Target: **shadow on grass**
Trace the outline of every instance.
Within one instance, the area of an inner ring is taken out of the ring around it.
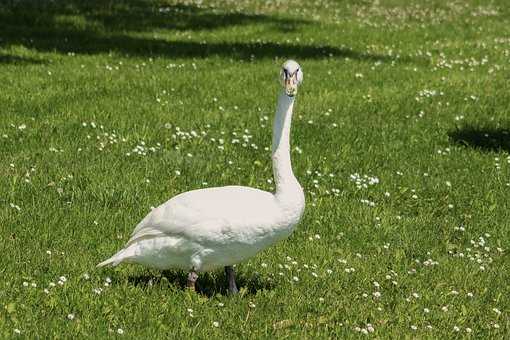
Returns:
[[[118,30],[139,32],[159,30],[195,31],[220,29],[225,27],[255,24],[265,24],[276,30],[284,32],[294,31],[301,25],[311,24],[309,20],[293,19],[257,14],[243,13],[239,11],[225,11],[211,7],[188,4],[169,4],[164,0],[64,0],[42,1],[31,0],[20,1],[12,0],[4,5],[14,15],[25,20],[61,23],[65,22],[65,17],[81,16],[88,22],[107,31],[114,31]]]
[[[390,56],[364,53],[338,47],[283,43],[266,41],[255,42],[227,41],[201,42],[183,38],[181,31],[188,31],[192,37],[194,31],[206,30],[210,31],[227,27],[254,24],[261,24],[274,30],[286,32],[298,30],[302,26],[312,24],[309,21],[257,14],[246,14],[190,5],[167,5],[159,1],[128,0],[120,1],[98,1],[56,0],[52,2],[25,1],[19,2],[11,0],[12,5],[0,5],[0,48],[8,48],[12,46],[22,46],[42,52],[97,54],[113,52],[130,56],[157,56],[175,58],[202,58],[212,56],[241,59],[259,58],[290,57],[305,59],[336,57],[370,61],[403,62],[411,62],[411,59],[402,58],[396,59]],[[176,31],[172,39],[162,38],[162,29],[167,37],[169,31]]]
[[[182,290],[187,289],[186,285],[187,281],[187,273],[180,271],[163,271],[161,276],[144,274],[145,275],[131,276],[128,278],[128,282],[136,286],[147,287],[160,284],[166,281]],[[212,297],[218,294],[224,295],[228,294],[227,289],[228,285],[227,280],[225,275],[220,275],[216,276],[208,273],[200,273],[196,285],[199,293],[209,297]],[[239,289],[246,289],[247,294],[254,295],[261,290],[269,290],[273,288],[272,284],[264,280],[258,275],[247,277],[240,273],[236,273],[236,282]]]
[[[3,64],[18,64],[16,65],[23,64],[40,64],[44,63],[44,60],[43,60],[27,57],[18,56],[3,54],[0,53],[0,65]]]
[[[510,152],[510,129],[500,128],[478,128],[480,127],[467,126],[448,133],[450,140],[454,143],[483,151],[495,152],[502,151]]]

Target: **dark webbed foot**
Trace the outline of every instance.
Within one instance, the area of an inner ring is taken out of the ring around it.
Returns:
[[[198,274],[193,269],[189,272],[187,282],[187,287],[194,291],[196,290],[196,289],[195,285],[198,278]]]
[[[236,285],[235,279],[235,275],[234,268],[231,266],[225,266],[225,271],[228,282],[228,293],[231,294],[236,294],[238,293],[238,289]]]

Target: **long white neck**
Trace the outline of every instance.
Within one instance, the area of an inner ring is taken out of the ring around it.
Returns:
[[[283,90],[278,99],[277,109],[273,127],[272,161],[273,165],[274,178],[276,186],[275,198],[287,201],[296,198],[296,193],[301,199],[302,193],[302,189],[294,175],[292,170],[290,154],[290,133],[294,101],[294,97],[288,97]]]

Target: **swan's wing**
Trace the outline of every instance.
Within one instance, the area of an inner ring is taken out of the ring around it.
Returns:
[[[263,228],[271,224],[278,217],[278,209],[273,195],[267,192],[247,187],[229,186],[228,187],[212,188],[191,191],[178,195],[151,211],[138,225],[133,232],[131,239],[128,241],[128,245],[143,238],[163,236],[182,237],[198,241],[204,240],[214,242],[221,242],[231,238],[249,238],[251,233],[264,233]]]

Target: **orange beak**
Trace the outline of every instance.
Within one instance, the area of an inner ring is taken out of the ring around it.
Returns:
[[[293,96],[297,93],[297,72],[295,72],[295,73],[286,77],[284,83],[285,87],[285,91],[287,95],[292,97]]]

